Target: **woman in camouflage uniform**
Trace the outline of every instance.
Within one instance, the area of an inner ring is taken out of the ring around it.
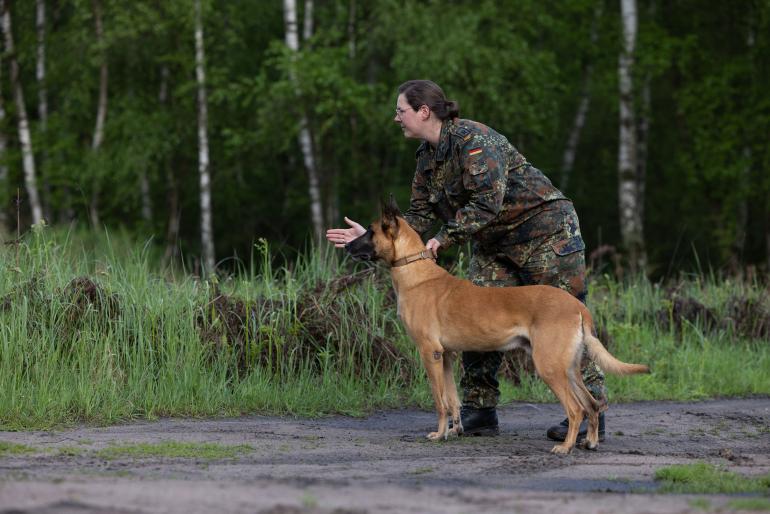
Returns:
[[[440,249],[471,241],[470,279],[478,285],[490,287],[544,284],[563,288],[584,302],[586,294],[584,245],[573,204],[501,134],[480,123],[460,118],[457,103],[447,100],[440,87],[431,81],[413,80],[400,85],[394,121],[400,125],[405,137],[423,140],[416,153],[417,166],[413,181],[410,206],[403,218],[424,237],[438,220],[443,224],[425,245],[436,255]],[[463,352],[461,386],[463,390],[462,422],[466,434],[491,435],[498,433],[496,407],[499,397],[499,386],[496,375],[502,361],[501,352]],[[603,374],[595,364],[584,359],[583,378],[588,388],[597,399],[606,401]],[[362,226],[345,217],[350,229],[329,229],[326,237],[338,247],[365,233]],[[563,440],[567,429],[566,422],[548,429],[548,438]],[[604,436],[604,414],[600,418],[600,438]],[[585,427],[581,424],[581,435],[585,435]]]

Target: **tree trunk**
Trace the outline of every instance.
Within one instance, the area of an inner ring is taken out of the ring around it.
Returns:
[[[313,18],[314,4],[313,0],[305,0],[304,12],[303,35],[303,41],[308,41],[312,36],[314,27],[313,22]]]
[[[5,0],[0,0],[0,11],[2,11],[2,27],[4,34],[6,52],[10,60],[10,78],[17,110],[19,140],[21,145],[25,184],[29,200],[33,222],[36,224],[41,222],[43,218],[42,210],[37,187],[34,154],[22,86],[19,75],[19,68],[15,52],[12,30],[10,7]]]
[[[308,176],[308,184],[311,207],[311,217],[314,237],[317,242],[322,241],[324,230],[322,198],[318,168],[314,154],[312,138],[307,115],[302,113],[298,138],[303,157],[304,163]],[[296,54],[299,50],[298,32],[295,0],[284,0],[285,40],[288,48]],[[290,78],[294,84],[298,100],[302,95],[294,72],[290,71]]]
[[[180,223],[179,218],[179,198],[177,185],[173,169],[166,158],[163,164],[165,168],[165,173],[167,186],[168,220],[166,235],[166,248],[164,254],[164,263],[172,259],[176,259],[179,255],[178,243]],[[168,90],[169,70],[168,65],[163,64],[161,68],[161,80],[158,97],[160,107],[166,106],[168,98]]]
[[[100,0],[93,0],[93,7],[96,37],[101,56],[99,97],[98,99],[97,112],[91,148],[93,153],[96,154],[102,146],[104,138],[104,128],[106,120],[108,101],[108,66],[106,54],[103,48],[104,42],[102,16],[102,8]],[[94,178],[90,209],[91,222],[94,228],[99,228],[101,223],[99,214],[100,178],[98,172]]]
[[[47,154],[47,130],[48,112],[46,78],[46,49],[45,45],[46,31],[46,19],[45,0],[36,0],[36,28],[37,38],[36,61],[36,78],[38,86],[38,113],[40,124],[40,132],[42,136],[39,142],[41,146],[38,163],[43,184],[43,199],[42,204],[45,216],[48,220],[52,220],[52,213],[50,204],[51,188],[45,172],[45,166]]]
[[[146,171],[142,170],[140,173],[140,182],[141,206],[141,211],[142,219],[149,224],[152,220],[152,205],[150,193],[150,186]]]
[[[567,191],[574,166],[577,149],[582,131],[584,127],[590,104],[590,88],[593,71],[593,56],[589,55],[583,69],[583,74],[580,92],[580,98],[573,122],[572,128],[568,137],[562,160],[561,173],[561,179],[559,187],[563,191]],[[599,3],[595,9],[590,32],[590,41],[593,48],[598,38],[598,26],[603,10],[603,4]]]
[[[6,116],[4,100],[2,90],[2,79],[3,59],[0,55],[0,201],[0,235],[10,232],[9,220],[7,213],[8,202],[6,200],[10,191],[8,180],[8,168],[6,164],[7,137],[5,131],[5,122]]]
[[[349,9],[349,13],[347,30],[348,34],[348,46],[349,44],[348,53],[352,65],[355,58],[357,49],[356,32],[356,11],[357,9],[356,0],[350,0]]]
[[[638,24],[636,0],[621,0],[623,31],[623,48],[620,54],[618,70],[619,76],[619,141],[618,162],[619,178],[618,182],[620,225],[622,240],[628,256],[631,271],[635,273],[644,273],[646,269],[646,255],[644,241],[637,176],[638,151],[633,90],[633,71],[637,29]]]
[[[207,130],[207,98],[205,84],[205,58],[201,0],[195,0],[195,42],[196,52],[195,56],[196,66],[198,117],[199,163],[200,195],[201,227],[201,239],[203,256],[204,274],[212,274],[216,267],[213,234],[210,183],[209,152]]]
[[[766,215],[765,234],[766,258],[766,266],[767,274],[770,275],[770,209],[766,205],[766,209],[767,213]]]

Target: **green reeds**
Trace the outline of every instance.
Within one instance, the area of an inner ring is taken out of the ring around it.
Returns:
[[[267,241],[258,241],[249,269],[208,282],[187,273],[161,267],[151,245],[136,243],[123,233],[96,235],[47,230],[29,233],[18,246],[5,245],[0,256],[0,427],[7,429],[41,428],[79,422],[104,424],[138,417],[235,415],[254,412],[313,416],[339,412],[358,416],[376,409],[409,405],[431,407],[429,388],[414,348],[397,319],[393,291],[386,271],[352,263],[328,248],[308,251],[288,267],[275,268]],[[763,331],[766,292],[760,285],[695,277],[666,288],[641,280],[622,284],[606,278],[593,281],[589,303],[599,324],[609,333],[608,348],[622,360],[649,364],[654,372],[648,376],[608,378],[610,400],[683,399],[770,393],[770,347]],[[518,386],[504,385],[503,400],[553,401],[552,395],[537,377],[522,374]],[[703,307],[687,310],[696,301]]]

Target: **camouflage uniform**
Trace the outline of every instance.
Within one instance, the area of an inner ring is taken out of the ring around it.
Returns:
[[[435,149],[425,141],[416,152],[417,165],[412,187],[410,207],[404,218],[424,237],[437,218],[444,223],[435,237],[444,248],[470,240],[472,249],[469,278],[478,285],[491,287],[545,284],[563,288],[584,302],[586,294],[584,245],[573,204],[539,170],[531,165],[503,136],[487,126],[470,120],[454,119],[443,124],[438,144]],[[462,352],[463,376],[461,380],[464,405],[478,408],[496,406],[499,396],[497,372],[502,361],[501,352]],[[584,357],[582,372],[587,387],[598,400],[606,400],[603,374],[596,364]]]

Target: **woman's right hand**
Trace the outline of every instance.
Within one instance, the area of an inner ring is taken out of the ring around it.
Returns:
[[[366,233],[366,229],[358,223],[346,217],[343,219],[351,228],[328,229],[326,232],[326,237],[329,242],[334,244],[338,248],[343,248],[348,243]]]

